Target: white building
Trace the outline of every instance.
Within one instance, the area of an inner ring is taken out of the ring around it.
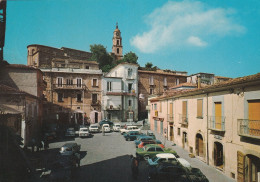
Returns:
[[[135,64],[125,63],[121,63],[114,68],[103,77],[102,86],[102,105],[103,117],[108,119],[112,121],[137,121],[138,117],[138,92],[137,94],[138,88],[138,66]]]

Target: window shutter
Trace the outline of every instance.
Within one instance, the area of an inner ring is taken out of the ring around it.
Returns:
[[[202,115],[202,102],[203,100],[202,99],[198,99],[197,102],[197,117],[200,117],[201,119]]]

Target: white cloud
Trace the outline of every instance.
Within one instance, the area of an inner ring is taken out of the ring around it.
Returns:
[[[207,45],[207,43],[203,41],[198,37],[192,36],[190,36],[187,40],[187,42],[191,44],[192,45],[202,47]]]
[[[163,48],[169,48],[167,47],[176,48],[182,48],[188,46],[199,46],[197,47],[207,46],[209,41],[211,37],[217,38],[218,37],[222,37],[236,33],[242,33],[246,30],[244,27],[236,23],[232,19],[232,15],[235,15],[235,10],[231,9],[217,8],[210,8],[206,5],[200,2],[186,1],[180,2],[168,2],[160,8],[155,9],[152,13],[145,17],[145,22],[150,26],[150,30],[147,31],[132,37],[130,41],[132,45],[139,49],[141,52],[148,53],[152,53],[157,51]]]

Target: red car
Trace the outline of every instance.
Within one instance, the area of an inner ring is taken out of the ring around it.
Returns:
[[[166,147],[162,144],[157,144],[156,141],[152,140],[145,140],[147,141],[142,141],[138,146],[138,148],[143,148],[145,145],[150,144],[156,144],[162,148],[164,148]]]

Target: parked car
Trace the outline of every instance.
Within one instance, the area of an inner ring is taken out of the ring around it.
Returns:
[[[142,148],[137,148],[136,151],[136,156],[140,159],[144,159],[146,160],[155,156],[157,155],[155,154],[164,153],[171,153],[175,155],[176,157],[178,156],[176,152],[176,151],[173,150],[169,148],[168,149],[164,149],[159,146],[155,144],[149,144]]]
[[[115,132],[119,132],[121,128],[121,124],[119,123],[115,123],[113,127],[113,131]]]
[[[75,131],[74,128],[68,128],[65,134],[65,136],[70,137],[75,137],[76,133],[75,135]]]
[[[89,127],[89,132],[92,133],[96,133],[100,132],[99,125],[97,124],[91,124]]]
[[[147,145],[150,144],[155,144],[163,148],[164,148],[166,147],[162,144],[156,144],[158,143],[154,140],[145,140],[143,141],[139,144],[137,148],[142,148]]]
[[[109,124],[103,124],[102,129],[104,129],[104,132],[110,132],[111,131],[110,128]]]
[[[195,168],[191,168],[188,170],[188,174],[190,178],[192,181],[205,182],[209,182],[209,181],[206,177],[200,170],[201,169]]]
[[[187,173],[186,169],[181,166],[180,165],[166,162],[162,162],[162,163],[150,168],[148,175],[148,181],[151,182],[171,181],[178,182],[191,182],[191,181]]]
[[[131,141],[135,140],[138,136],[143,135],[143,134],[138,131],[129,131],[129,132],[124,134],[124,136],[125,140],[130,141]]]
[[[188,169],[191,169],[191,164],[186,160],[182,158],[177,158],[177,161],[184,167]]]
[[[90,135],[88,128],[80,128],[79,131],[79,137],[89,137]]]
[[[142,130],[136,126],[127,126],[126,130],[125,128],[120,129],[120,133],[122,134],[126,133],[130,131],[136,131],[140,132]]]
[[[170,153],[162,153],[158,154],[155,154],[157,155],[152,158],[149,158],[147,161],[149,166],[153,166],[157,165],[162,162],[176,162],[174,163],[178,162],[176,156],[174,154]]]
[[[161,141],[160,140],[156,140],[155,137],[143,135],[144,136],[138,136],[136,140],[135,141],[136,148],[138,148],[138,146],[142,141],[151,140],[155,140],[157,144],[161,144]]]
[[[60,154],[63,155],[72,155],[76,153],[79,153],[81,146],[74,142],[70,142],[72,143],[65,143],[60,149]]]
[[[105,119],[101,121],[100,120],[99,124],[101,128],[103,124],[110,124],[108,125],[112,127],[114,123],[112,121]]]

